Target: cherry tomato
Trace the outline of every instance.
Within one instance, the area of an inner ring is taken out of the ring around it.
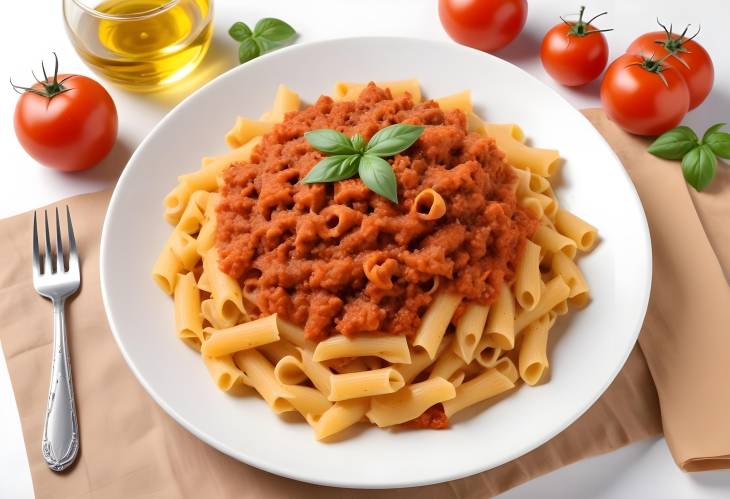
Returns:
[[[115,142],[118,123],[116,107],[111,97],[101,85],[88,77],[77,75],[61,75],[57,74],[58,64],[56,60],[56,70],[53,76],[28,88],[15,86],[16,90],[23,91],[17,103],[14,118],[14,125],[17,138],[28,154],[41,164],[62,171],[76,171],[90,168],[106,156]]]
[[[527,0],[439,0],[439,14],[442,25],[451,38],[457,42],[484,51],[493,51],[503,47],[512,41],[520,32],[525,24],[527,13]]]
[[[688,86],[690,93],[690,109],[693,109],[703,102],[709,93],[713,85],[714,75],[714,67],[709,54],[694,38],[699,32],[689,38],[685,37],[687,28],[680,34],[674,34],[660,23],[664,30],[645,34],[634,40],[628,48],[626,53],[641,55],[645,57],[654,56],[660,58],[668,54],[672,55],[665,61],[682,74]]]
[[[603,107],[609,117],[625,130],[633,134],[652,136],[658,135],[678,125],[688,111],[690,99],[688,87],[680,73],[662,61],[631,54],[624,54],[611,63],[604,76],[600,91]]]
[[[608,59],[608,47],[606,39],[602,32],[607,30],[598,30],[590,23],[605,13],[600,14],[587,21],[583,21],[583,14],[586,7],[581,7],[578,22],[569,22],[565,21],[556,25],[547,32],[542,42],[540,55],[544,68],[553,79],[566,86],[577,86],[591,82],[599,76],[605,67]]]

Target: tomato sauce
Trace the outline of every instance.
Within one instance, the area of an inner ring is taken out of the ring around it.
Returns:
[[[290,113],[257,146],[249,163],[233,163],[225,172],[217,214],[218,223],[216,241],[222,270],[245,284],[255,303],[254,315],[276,313],[304,327],[307,338],[318,341],[338,333],[350,336],[370,332],[413,335],[433,297],[433,288],[462,294],[467,302],[493,303],[503,282],[512,280],[526,240],[538,224],[517,203],[515,193],[516,177],[492,139],[467,131],[465,114],[459,110],[443,111],[434,100],[415,105],[409,95],[393,99],[389,91],[370,84],[354,102],[335,102],[325,95],[303,111]],[[351,136],[360,132],[367,140],[380,129],[398,122],[426,126],[417,143],[389,160],[397,176],[399,205],[370,191],[357,177],[333,183],[305,184],[299,182],[324,155],[308,144],[302,135],[309,130],[332,128]],[[425,220],[410,209],[417,194],[427,187],[436,190],[446,202],[446,214],[437,220]],[[367,262],[380,264],[393,286],[387,289],[369,280],[363,267]]]

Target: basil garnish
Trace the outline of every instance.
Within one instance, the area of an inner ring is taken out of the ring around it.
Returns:
[[[301,182],[305,183],[330,182],[342,180],[359,174],[360,178],[370,190],[396,203],[398,202],[396,177],[390,164],[384,159],[404,151],[416,142],[425,129],[423,126],[404,124],[395,124],[379,130],[366,144],[363,135],[357,134],[351,138],[340,132],[330,129],[323,129],[307,132],[303,135],[312,147],[330,155],[318,162]]]

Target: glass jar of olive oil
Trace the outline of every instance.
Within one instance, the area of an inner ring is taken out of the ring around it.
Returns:
[[[68,33],[76,50],[93,69],[110,80],[129,89],[141,91],[154,91],[178,81],[194,70],[206,54],[212,35],[212,0],[104,0],[100,2],[92,0],[64,0],[64,17]]]

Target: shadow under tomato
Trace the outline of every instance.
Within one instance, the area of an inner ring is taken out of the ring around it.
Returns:
[[[92,184],[95,188],[94,190],[99,190],[99,188],[110,187],[115,183],[128,161],[134,149],[122,136],[118,136],[116,142],[107,156],[95,166],[87,170],[76,172],[57,172],[58,175],[67,176],[77,184]]]
[[[518,64],[537,59],[539,58],[541,39],[535,34],[525,29],[508,46],[491,53],[495,56],[513,63]]]

